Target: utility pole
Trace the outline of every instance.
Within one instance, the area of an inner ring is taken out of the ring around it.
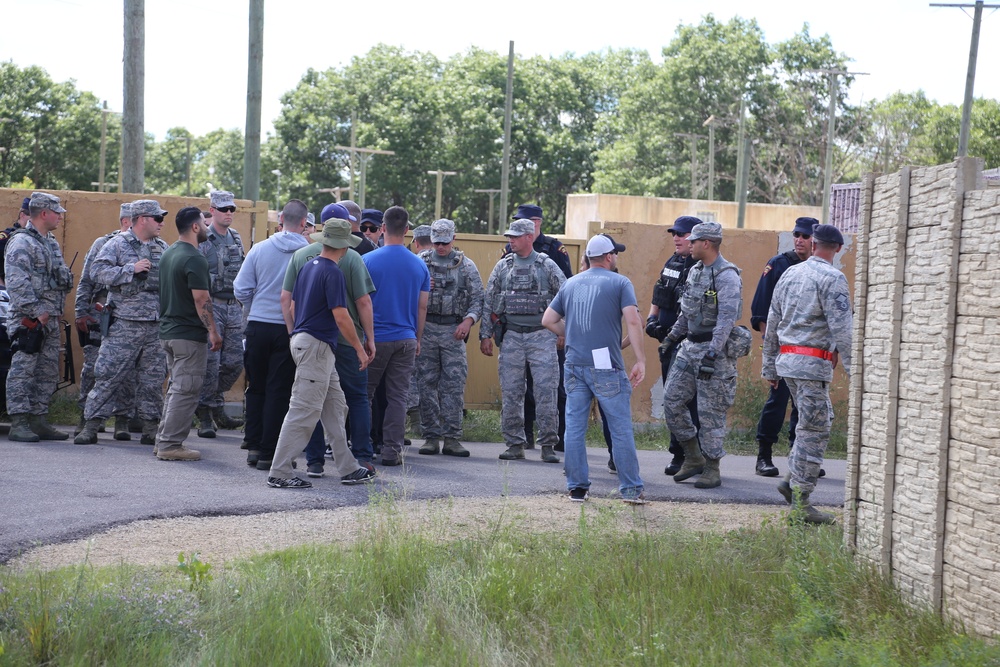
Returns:
[[[715,142],[714,137],[715,115],[710,115],[708,119],[703,123],[703,127],[708,127],[709,133],[709,166],[708,189],[708,201],[714,201],[715,162]]]
[[[126,192],[142,194],[144,190],[144,0],[124,0],[124,67],[122,153],[123,159],[119,166],[119,182]]]
[[[837,96],[839,76],[844,75],[867,75],[867,73],[830,69],[816,69],[807,71],[827,74],[830,78],[830,84],[827,131],[827,141],[824,172],[824,183],[822,213],[822,224],[828,224],[830,219],[830,205],[833,174],[833,153],[835,137]]]
[[[983,8],[997,9],[1000,5],[985,5],[983,0],[978,0],[973,4],[945,4],[931,3],[931,7],[974,8],[973,27],[970,49],[959,141],[958,157],[966,157],[967,155],[970,132],[971,112],[978,53],[979,39]]]
[[[351,117],[351,127],[349,163],[349,187],[352,197],[355,190],[355,174],[356,176],[355,165],[356,149],[357,145],[356,136],[357,112],[352,110]]]
[[[746,102],[744,97],[741,96],[738,129],[738,144],[737,167],[734,181],[736,186],[735,193],[735,201],[739,202],[741,198],[740,189],[741,176],[743,172],[743,163],[746,158],[745,149]],[[740,226],[740,221],[738,218],[738,226]]]
[[[510,151],[511,132],[514,59],[514,41],[510,40],[509,47],[505,101],[504,129],[500,203],[500,217],[507,216],[509,193],[509,173]]]
[[[186,196],[191,196],[191,135],[187,134],[185,138],[186,140],[186,177],[187,179]]]
[[[679,137],[691,139],[691,199],[697,199],[697,140],[700,138],[709,138],[705,135],[690,133],[683,133],[675,132],[674,135]]]
[[[741,149],[742,159],[738,169],[737,180],[737,197],[738,207],[737,228],[743,229],[745,225],[745,217],[748,194],[749,169],[751,141],[749,136],[744,136]]]
[[[492,225],[494,206],[494,196],[502,191],[498,189],[475,189],[474,192],[479,193],[487,193],[489,197],[489,203],[487,223],[487,234],[493,234]]]
[[[106,144],[107,146],[107,115],[112,112],[108,109],[107,101],[104,100],[102,110],[102,123],[101,136],[99,164],[98,191],[105,192]]]
[[[243,189],[242,196],[253,201],[260,199],[260,151],[263,43],[264,39],[264,0],[249,0],[249,34],[248,57],[247,104],[245,134]]]
[[[345,146],[337,145],[333,148],[340,150],[349,151],[353,153],[357,153],[360,160],[360,181],[358,189],[358,204],[363,210],[365,207],[366,170],[368,161],[375,155],[395,155],[394,151],[366,148],[359,148],[355,146]]]
[[[449,171],[436,170],[434,171],[427,171],[427,175],[436,175],[436,189],[435,212],[434,216],[436,220],[441,218],[441,210],[443,186],[443,177],[446,176],[457,175],[457,172]]]

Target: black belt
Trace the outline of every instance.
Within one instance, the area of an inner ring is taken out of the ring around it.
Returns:
[[[235,298],[230,298],[212,297],[213,301],[228,305],[232,305],[238,303],[238,300]]]
[[[524,326],[513,324],[507,324],[506,327],[508,331],[519,333],[531,333],[539,331],[544,329],[546,327],[540,326]]]
[[[426,314],[426,321],[437,324],[455,324],[463,321],[464,317],[455,315]]]
[[[710,342],[713,338],[713,332],[706,332],[708,333],[696,334],[688,334],[686,339],[693,343],[697,343]]]

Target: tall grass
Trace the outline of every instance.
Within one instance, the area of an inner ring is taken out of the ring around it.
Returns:
[[[499,513],[492,524],[460,541],[443,541],[434,526],[411,531],[391,500],[382,497],[362,519],[368,528],[361,542],[348,548],[307,546],[244,560],[214,570],[214,577],[190,592],[183,572],[125,567],[94,569],[84,566],[51,573],[0,573],[0,642],[3,664],[212,665],[572,665],[581,664],[642,665],[1000,665],[1000,648],[962,634],[929,610],[909,606],[878,573],[851,560],[837,527],[790,527],[773,523],[723,534],[646,530],[621,528],[625,508],[582,505],[577,531],[569,535],[531,533]]]

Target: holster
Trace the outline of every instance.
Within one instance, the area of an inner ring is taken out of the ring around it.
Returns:
[[[38,354],[42,349],[45,336],[44,328],[40,325],[32,329],[24,327],[18,329],[11,347],[12,352],[21,352],[27,354]]]
[[[114,306],[113,303],[105,306],[101,312],[99,317],[100,325],[100,330],[102,339],[109,335],[109,331],[114,318],[113,316]]]

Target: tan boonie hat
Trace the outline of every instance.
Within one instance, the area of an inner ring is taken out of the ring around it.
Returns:
[[[316,232],[310,235],[310,239],[315,242],[319,242],[325,245],[336,249],[357,247],[361,243],[362,238],[352,234],[352,227],[350,222],[344,219],[332,218],[324,222],[324,229],[320,232]]]

